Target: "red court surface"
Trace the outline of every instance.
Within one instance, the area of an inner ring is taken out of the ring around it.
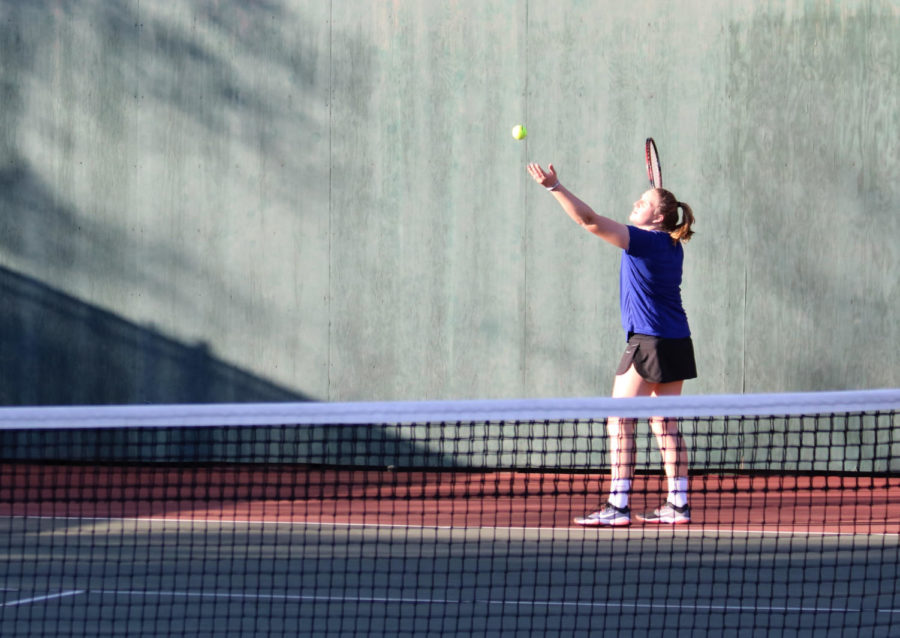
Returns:
[[[209,467],[43,465],[34,463],[0,463],[0,516],[22,516],[76,518],[131,518],[309,524],[476,528],[573,528],[572,518],[599,508],[604,499],[609,477],[598,475],[503,472],[448,472],[327,469],[296,467],[235,466]],[[900,534],[900,477],[842,476],[758,476],[711,474],[691,477],[692,523],[681,529],[824,534]],[[665,480],[657,476],[638,476],[631,497],[632,510],[652,509],[663,502]]]

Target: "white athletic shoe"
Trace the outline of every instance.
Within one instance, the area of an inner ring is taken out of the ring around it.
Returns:
[[[629,508],[618,508],[608,503],[600,510],[592,513],[584,517],[573,519],[576,524],[584,526],[624,526],[629,525],[631,521]]]

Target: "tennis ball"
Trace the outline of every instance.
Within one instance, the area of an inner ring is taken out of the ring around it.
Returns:
[[[512,135],[514,139],[520,140],[524,139],[527,135],[527,128],[523,125],[517,125],[512,128]]]

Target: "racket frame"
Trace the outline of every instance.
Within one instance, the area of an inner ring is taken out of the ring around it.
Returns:
[[[645,154],[649,181],[652,188],[662,188],[662,176],[658,150],[652,137],[647,137],[645,143]]]

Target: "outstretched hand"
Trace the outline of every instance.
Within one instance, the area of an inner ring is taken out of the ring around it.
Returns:
[[[527,169],[532,178],[538,183],[548,189],[553,187],[559,183],[559,179],[552,163],[548,165],[548,170],[546,171],[537,163],[529,163]]]

